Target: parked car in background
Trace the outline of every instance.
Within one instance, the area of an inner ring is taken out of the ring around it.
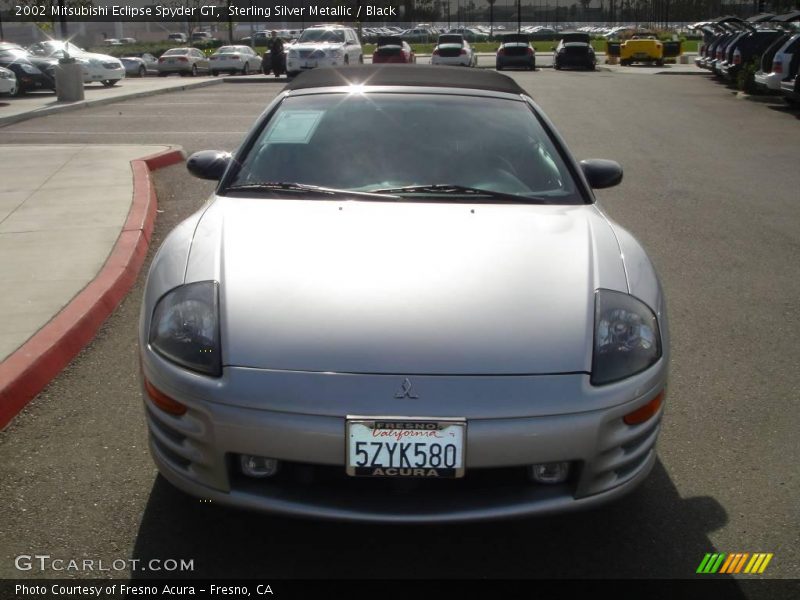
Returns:
[[[781,91],[786,101],[793,106],[800,106],[800,51],[794,52],[791,60],[788,65],[787,72],[787,77],[781,83]]]
[[[162,77],[173,74],[196,76],[202,72],[207,74],[209,70],[209,61],[203,52],[195,48],[188,48],[187,47],[170,49],[163,53],[158,60],[158,75]]]
[[[202,31],[194,31],[191,35],[191,42],[208,42],[213,41],[216,39],[210,32]]]
[[[107,38],[103,40],[102,45],[107,46],[119,46],[123,45],[121,41],[119,39],[111,38]]]
[[[13,96],[17,94],[17,81],[15,73],[11,70],[0,66],[0,94],[9,94]]]
[[[167,37],[168,40],[173,41],[179,43],[188,43],[188,36],[183,33],[169,33]]]
[[[33,44],[27,49],[35,56],[52,59],[59,59],[68,55],[82,65],[84,77],[84,83],[99,82],[108,87],[114,86],[125,77],[125,68],[118,58],[102,54],[88,52],[70,42],[55,40],[48,40]]]
[[[58,60],[53,58],[37,57],[20,46],[15,44],[0,42],[0,66],[6,68],[14,73],[16,81],[15,95],[21,95],[27,92],[44,89],[49,90],[55,90],[55,68]]]
[[[576,160],[526,90],[495,71],[407,65],[319,69],[296,78],[265,110],[234,154],[206,150],[190,156],[186,165],[195,176],[219,182],[210,201],[167,235],[152,262],[144,288],[138,334],[143,403],[150,452],[162,477],[179,488],[212,503],[302,517],[378,522],[436,524],[556,513],[614,501],[639,486],[657,463],[656,444],[664,414],[670,348],[665,297],[656,272],[642,245],[598,206],[592,188],[610,188],[622,181],[622,167],[610,160]],[[412,239],[398,243],[398,232],[412,232]],[[662,476],[647,494],[660,492]]]
[[[209,58],[209,67],[212,75],[216,76],[220,73],[240,73],[244,75],[260,72],[262,64],[262,59],[250,46],[238,45],[236,46],[223,46],[217,49]]]
[[[428,28],[416,28],[405,30],[401,35],[402,39],[409,43],[429,43],[436,39],[437,35]]]
[[[637,34],[622,43],[620,47],[620,64],[625,66],[637,63],[655,64],[657,66],[663,66],[664,62],[664,54],[663,43],[653,34]]]
[[[510,67],[519,67],[531,70],[535,70],[535,50],[529,40],[529,34],[523,33],[507,33],[501,36],[501,42],[496,54],[496,68],[498,71]]]
[[[788,77],[789,67],[794,55],[800,52],[800,33],[791,34],[786,32],[773,42],[773,44],[763,53],[759,70],[754,77],[756,85],[769,90],[781,90],[781,83]]]
[[[150,53],[144,52],[132,53],[126,56],[121,57],[120,60],[125,68],[126,76],[131,77],[144,77],[148,75],[154,75],[158,74],[158,59]]]
[[[452,34],[448,33],[439,36],[437,43],[432,53],[431,60],[431,65],[443,65],[473,67],[477,67],[477,55],[472,46],[464,38],[461,34]]]
[[[289,47],[287,57],[287,74],[291,76],[303,71],[325,66],[353,65],[363,63],[363,50],[354,29],[338,25],[318,25],[304,30],[295,43]]]
[[[120,38],[120,42],[125,45],[130,45],[138,43],[136,42],[138,41],[134,38],[130,37],[123,37],[125,38]]]
[[[554,69],[573,68],[581,68],[594,70],[596,65],[596,57],[595,52],[591,44],[591,38],[588,33],[578,32],[565,32],[554,49]]]
[[[781,91],[783,94],[786,101],[793,106],[800,106],[800,75],[794,75],[796,76],[792,79],[785,80],[781,82]]]
[[[765,24],[755,30],[742,34],[726,46],[723,56],[717,67],[718,73],[725,79],[729,81],[735,81],[743,66],[761,55],[776,39],[782,37],[784,33],[782,29]]]
[[[460,34],[467,41],[471,43],[482,42],[488,41],[489,35],[478,29],[465,27],[455,27],[457,28],[452,28],[446,33],[453,34]]]
[[[402,63],[411,64],[416,63],[416,57],[415,53],[409,44],[400,37],[401,36],[381,36],[377,38],[377,45],[372,57],[372,64],[389,63]]]

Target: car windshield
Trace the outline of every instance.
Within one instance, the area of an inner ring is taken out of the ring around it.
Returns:
[[[580,205],[584,201],[569,171],[548,135],[527,103],[518,100],[447,94],[379,93],[336,93],[290,97],[284,100],[245,155],[239,157],[241,167],[223,184],[225,188],[289,182],[345,190],[366,192],[390,190],[403,198],[413,198],[430,192],[408,190],[408,195],[397,189],[428,186],[458,186],[513,196],[510,200]]]
[[[443,35],[439,37],[438,42],[439,45],[448,44],[452,44],[463,45],[463,37],[460,35]]]
[[[65,51],[71,54],[79,54],[84,53],[84,50],[71,43],[52,40],[51,41],[41,42],[30,47],[29,49],[32,54],[39,56],[59,56],[63,55]]]
[[[301,35],[298,41],[301,43],[322,42],[339,43],[344,43],[344,32],[340,30],[316,29],[306,29]]]

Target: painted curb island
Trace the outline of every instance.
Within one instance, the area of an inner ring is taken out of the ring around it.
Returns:
[[[98,330],[134,285],[147,254],[155,222],[157,207],[157,198],[151,172],[181,162],[186,158],[182,148],[174,148],[153,155],[131,161],[133,180],[132,203],[122,230],[105,263],[93,280],[44,326],[0,364],[0,429],[5,428],[19,412],[61,372],[95,336]]]

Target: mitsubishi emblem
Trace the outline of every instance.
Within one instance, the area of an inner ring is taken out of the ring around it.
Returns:
[[[417,395],[412,393],[412,383],[408,378],[404,378],[401,388],[395,396],[396,399],[401,399],[408,398],[413,399],[417,399],[420,397]]]

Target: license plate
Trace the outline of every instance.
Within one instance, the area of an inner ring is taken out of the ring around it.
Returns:
[[[351,476],[459,478],[464,476],[466,428],[465,419],[413,418],[392,417],[378,418],[348,417],[346,424],[346,473]]]

